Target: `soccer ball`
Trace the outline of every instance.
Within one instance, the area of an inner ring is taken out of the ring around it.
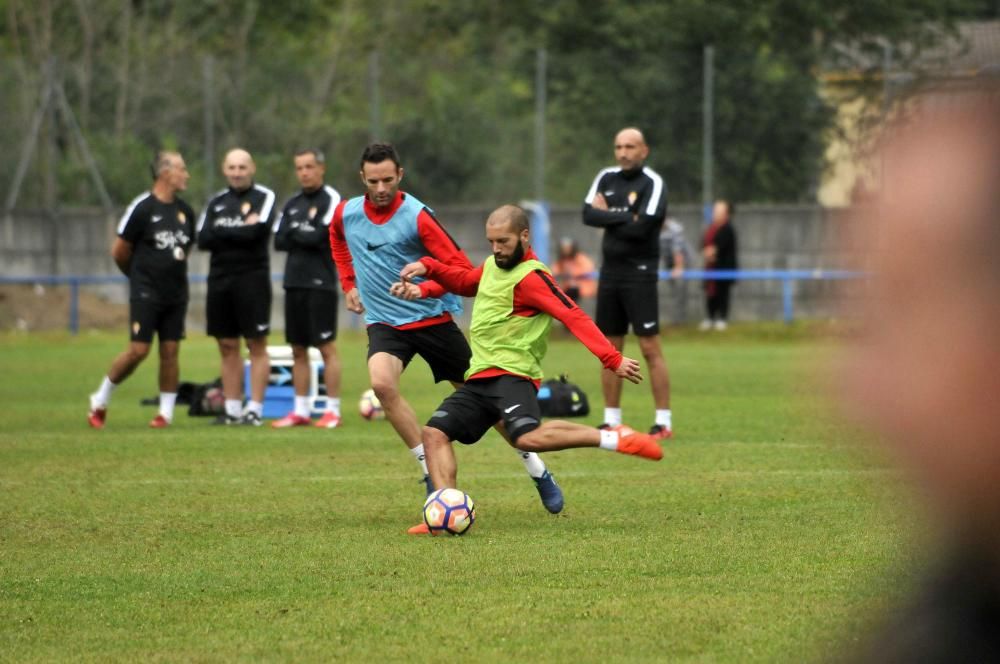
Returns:
[[[358,406],[360,415],[367,420],[374,420],[385,418],[385,413],[379,400],[372,389],[368,389],[361,395]]]
[[[471,527],[475,520],[475,506],[473,500],[466,494],[460,490],[452,488],[444,488],[434,492],[426,499],[423,509],[423,517],[431,535],[449,534],[456,535],[462,535]]]

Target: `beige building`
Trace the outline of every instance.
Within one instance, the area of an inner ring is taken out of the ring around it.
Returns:
[[[870,164],[867,159],[873,137],[885,114],[899,111],[901,102],[908,113],[917,109],[911,103],[914,92],[932,89],[944,93],[921,99],[924,111],[928,105],[946,104],[949,96],[970,87],[983,76],[1000,77],[1000,21],[960,22],[956,34],[946,38],[936,47],[916,55],[884,53],[880,62],[865,54],[852,52],[849,47],[840,49],[844,59],[852,63],[852,68],[831,68],[821,73],[821,95],[837,109],[836,127],[830,132],[826,153],[828,167],[822,179],[818,194],[819,203],[827,208],[848,205],[856,188],[863,187],[877,179],[877,164]]]

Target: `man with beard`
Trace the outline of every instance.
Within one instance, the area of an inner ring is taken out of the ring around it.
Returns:
[[[470,334],[472,359],[463,384],[438,407],[424,427],[422,438],[431,477],[436,488],[455,487],[458,468],[451,441],[473,444],[501,420],[512,446],[521,451],[538,453],[580,447],[595,447],[654,460],[662,459],[662,451],[654,436],[636,432],[623,425],[601,430],[567,421],[550,420],[542,424],[537,392],[542,377],[541,362],[545,354],[552,318],[558,318],[614,375],[638,384],[642,379],[637,361],[623,356],[598,329],[591,319],[557,286],[546,266],[539,261],[531,248],[528,214],[519,206],[505,205],[492,212],[486,223],[486,236],[493,254],[478,268],[447,264],[430,257],[405,265],[391,293],[406,298],[412,291],[406,287],[413,278],[424,277],[434,280],[453,293],[475,297]],[[427,532],[424,523],[410,529],[411,535]]]

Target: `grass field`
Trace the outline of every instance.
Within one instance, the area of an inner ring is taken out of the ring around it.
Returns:
[[[106,430],[92,431],[85,426],[86,399],[125,340],[122,334],[0,336],[0,402],[0,660],[159,661],[295,660],[300,661],[800,661],[833,657],[862,630],[868,615],[900,595],[908,544],[921,525],[894,506],[905,493],[903,482],[880,455],[857,449],[858,432],[837,422],[815,386],[811,372],[831,346],[793,328],[770,327],[706,336],[685,332],[664,341],[674,380],[675,437],[659,464],[596,450],[570,450],[545,457],[566,492],[567,507],[560,517],[544,512],[519,460],[494,433],[474,447],[459,449],[459,485],[477,501],[478,522],[465,538],[407,537],[404,530],[417,521],[423,493],[417,466],[385,422],[365,423],[352,410],[365,383],[363,339],[355,333],[341,336],[347,418],[335,431],[220,428],[182,413],[169,431],[146,429],[154,410],[137,402],[156,393],[154,357],[115,393]],[[569,369],[593,400],[589,424],[601,421],[597,361],[573,341],[556,340],[545,365],[549,374]],[[202,382],[218,375],[214,345],[197,333],[182,348],[182,378]],[[405,376],[404,390],[423,419],[446,393],[417,360]],[[652,417],[647,386],[626,389],[626,420],[646,428]]]

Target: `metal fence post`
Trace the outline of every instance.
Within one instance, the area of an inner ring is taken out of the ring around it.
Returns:
[[[71,278],[69,282],[70,288],[69,330],[72,335],[77,335],[79,330],[79,304],[80,282],[78,278]]]
[[[784,321],[787,325],[793,322],[793,281],[790,277],[786,276],[782,279]]]

